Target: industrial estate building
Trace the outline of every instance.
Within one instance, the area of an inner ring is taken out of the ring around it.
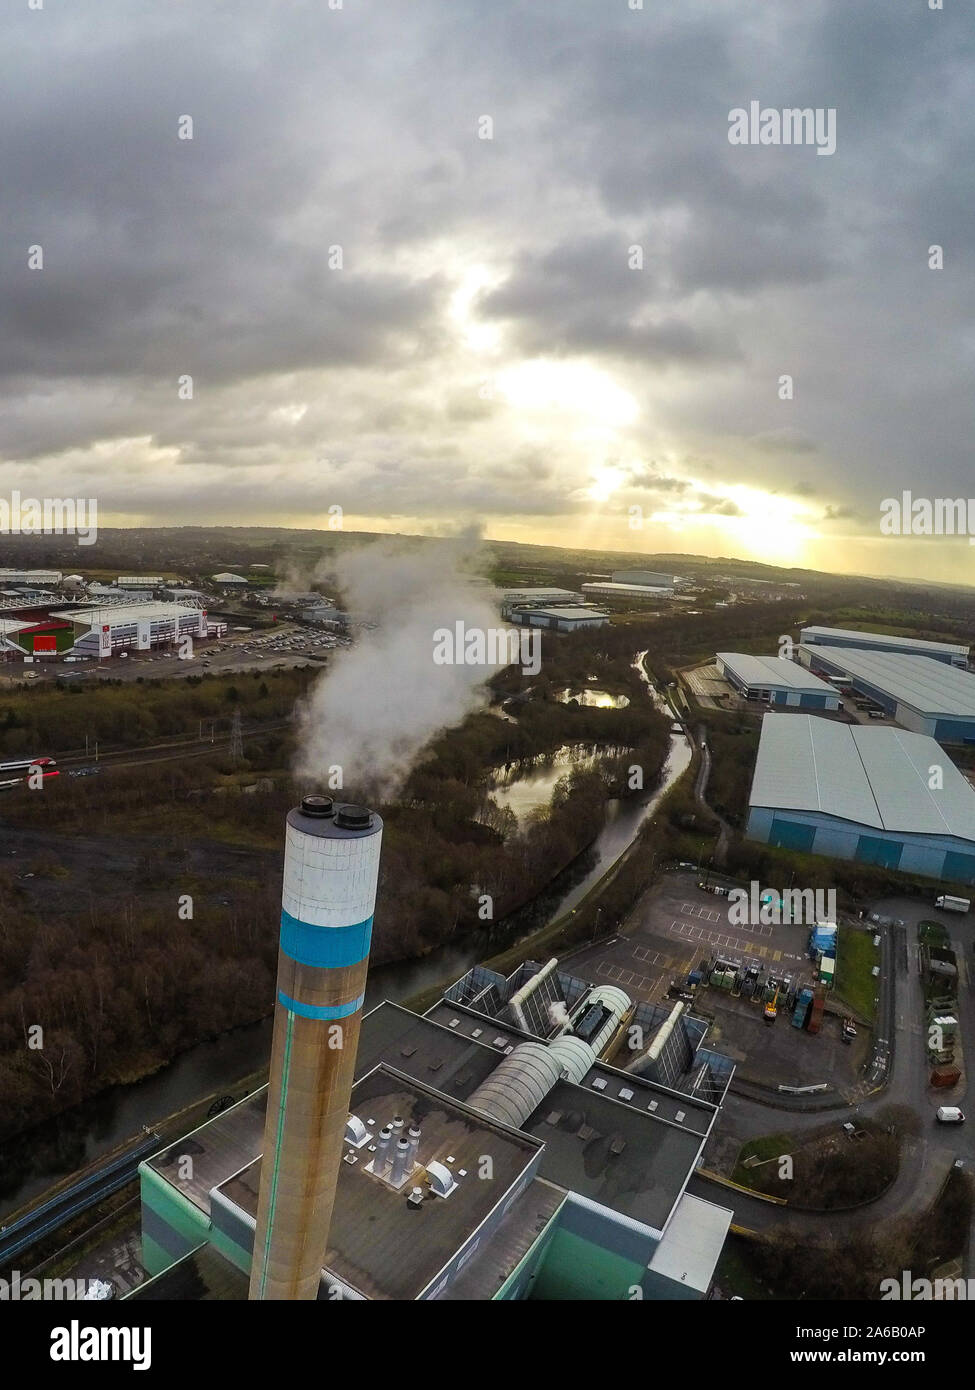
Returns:
[[[975,791],[931,737],[886,726],[850,725],[799,714],[788,718],[771,712],[764,717],[749,801],[747,836],[774,846],[873,864],[951,882],[975,883]],[[932,788],[932,768],[940,769],[941,788]]]
[[[886,652],[924,656],[940,662],[963,667],[967,665],[969,648],[963,645],[827,627],[811,626],[800,630],[800,643],[808,645],[850,648],[865,651]]]
[[[0,568],[0,587],[20,587],[24,586],[42,588],[60,585],[62,577],[62,572],[53,570],[21,570],[10,568]]]
[[[611,582],[627,585],[633,585],[663,589],[673,589],[678,581],[676,577],[671,574],[656,572],[640,569],[615,570],[611,574]]]
[[[636,602],[642,601],[646,602],[666,598],[673,597],[673,587],[653,587],[648,585],[606,581],[594,581],[582,584],[582,592],[585,597],[610,600]]]
[[[502,615],[507,616],[512,609],[520,608],[581,605],[583,601],[579,593],[565,589],[549,587],[528,587],[519,589],[503,589],[500,595]]]
[[[844,684],[873,701],[904,727],[946,742],[975,742],[975,675],[930,657],[910,654],[845,650],[802,645],[799,650],[799,660],[812,671]]]
[[[837,711],[840,704],[839,694],[833,687],[795,662],[779,658],[729,652],[720,652],[716,654],[716,669],[732,686],[748,700],[759,700],[770,704],[801,708],[813,708]]]
[[[128,1296],[135,1299],[300,1298],[325,1300],[698,1299],[708,1292],[733,1212],[686,1192],[734,1073],[733,1063],[703,1046],[709,1024],[688,1014],[684,1004],[636,1004],[617,986],[592,984],[558,970],[558,961],[524,963],[509,977],[479,966],[469,971],[422,1017],[388,1001],[361,1017],[382,827],[371,811],[310,796],[288,816],[277,999],[270,1083],[141,1164],[143,1261],[152,1278]]]
[[[535,627],[562,632],[571,632],[589,628],[605,626],[611,621],[609,614],[593,607],[581,605],[577,607],[543,606],[524,608],[513,608],[506,614],[512,623],[524,626]]]

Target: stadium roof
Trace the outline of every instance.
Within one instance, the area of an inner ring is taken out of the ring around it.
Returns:
[[[849,725],[805,715],[765,714],[750,796],[750,805],[776,809],[822,813],[892,832],[944,835],[975,841],[975,791],[932,737],[892,728]],[[930,768],[942,768],[944,787],[940,791],[929,788]]]
[[[116,626],[133,622],[174,617],[174,612],[199,614],[200,610],[194,606],[172,602],[145,602],[141,603],[112,605],[108,607],[92,607],[54,612],[50,615],[76,624],[91,627],[101,624]]]
[[[864,646],[885,645],[902,646],[909,650],[925,650],[938,651],[944,654],[968,655],[969,646],[936,641],[930,641],[902,636],[843,629],[821,626],[809,626],[801,629],[800,640],[805,641],[808,637],[825,639],[834,638],[843,641],[856,641]]]
[[[766,686],[837,695],[835,689],[803,667],[794,662],[780,658],[754,655],[735,652],[718,652],[717,657],[738,676],[743,683],[749,686]]]
[[[819,647],[813,647],[817,660],[825,660],[835,665],[851,676],[859,677],[899,702],[927,715],[943,715],[975,719],[975,675],[946,663],[924,656],[908,654],[858,651],[845,648],[826,653]]]

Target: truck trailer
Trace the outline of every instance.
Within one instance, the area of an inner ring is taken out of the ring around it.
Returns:
[[[972,903],[969,899],[950,895],[939,895],[935,901],[935,906],[944,910],[965,913],[969,911]]]

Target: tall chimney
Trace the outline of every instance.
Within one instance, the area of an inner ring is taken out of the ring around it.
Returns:
[[[381,818],[362,806],[334,805],[330,798],[310,795],[288,814],[277,986],[264,1149],[249,1297],[255,1300],[314,1300],[317,1296],[343,1149],[364,996],[383,828]]]

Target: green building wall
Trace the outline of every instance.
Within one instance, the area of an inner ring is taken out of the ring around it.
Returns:
[[[658,1240],[650,1229],[570,1193],[559,1211],[539,1269],[528,1296],[534,1300],[559,1301],[624,1301],[634,1298],[633,1288],[643,1288],[648,1264]]]
[[[139,1165],[140,1178],[142,1225],[142,1263],[150,1275],[158,1274],[202,1244],[210,1239],[210,1225],[207,1215],[156,1173],[145,1162]]]

